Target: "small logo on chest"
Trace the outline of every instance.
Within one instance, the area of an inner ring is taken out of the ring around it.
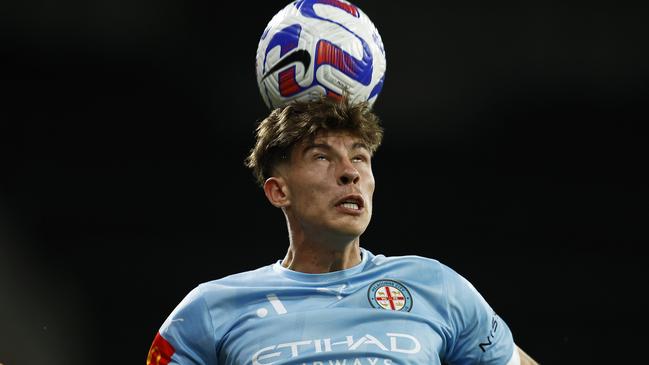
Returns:
[[[398,311],[404,311],[408,312],[412,309],[413,301],[412,297],[407,287],[398,281],[387,279],[382,279],[371,284],[368,290],[368,299],[372,307],[382,309]]]

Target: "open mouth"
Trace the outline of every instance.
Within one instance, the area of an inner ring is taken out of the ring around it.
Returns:
[[[336,205],[337,206],[352,210],[359,211],[363,208],[364,205],[362,197],[358,195],[351,195],[345,197],[339,201]]]

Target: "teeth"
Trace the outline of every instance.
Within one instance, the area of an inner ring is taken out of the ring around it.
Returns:
[[[358,204],[354,203],[343,203],[342,206],[346,208],[351,209],[357,210],[359,209]]]

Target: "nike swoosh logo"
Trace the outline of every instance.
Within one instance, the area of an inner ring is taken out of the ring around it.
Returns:
[[[295,62],[299,62],[304,65],[305,71],[309,66],[311,61],[311,57],[308,51],[303,49],[300,49],[293,52],[287,56],[282,59],[269,70],[266,73],[262,78],[262,80],[282,68],[290,64]]]

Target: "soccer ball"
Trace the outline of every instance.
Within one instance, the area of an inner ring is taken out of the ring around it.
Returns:
[[[386,67],[386,57],[381,37],[371,20],[356,6],[344,0],[296,0],[286,6],[272,18],[263,32],[258,45],[255,64],[258,87],[266,105],[271,109],[282,106],[292,100],[313,100],[324,94],[334,98],[340,98],[345,92],[354,103],[367,100],[372,107],[382,88]]]

